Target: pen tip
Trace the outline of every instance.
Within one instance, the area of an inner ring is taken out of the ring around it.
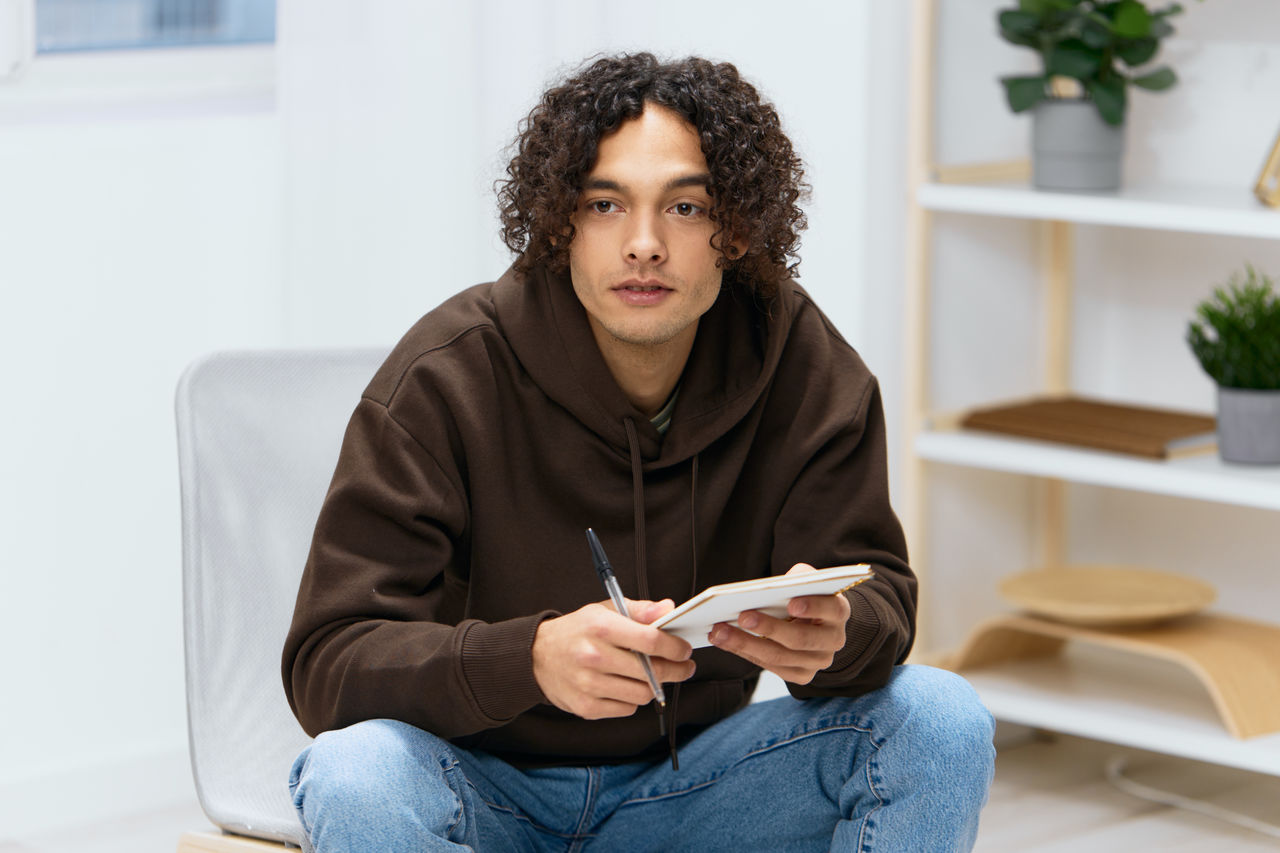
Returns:
[[[597,569],[606,568],[611,568],[602,546],[597,536],[592,528],[586,529],[586,536],[593,561]]]

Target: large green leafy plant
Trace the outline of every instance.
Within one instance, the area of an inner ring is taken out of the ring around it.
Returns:
[[[1022,112],[1051,97],[1054,78],[1069,78],[1078,82],[1078,88],[1093,101],[1105,121],[1115,126],[1123,123],[1127,108],[1127,92],[1129,84],[1153,91],[1167,90],[1178,81],[1174,71],[1166,66],[1142,70],[1158,53],[1161,40],[1175,33],[1168,19],[1183,10],[1176,2],[1154,11],[1138,0],[1019,0],[1017,6],[998,11],[999,34],[1008,42],[1038,51],[1043,63],[1043,74],[1002,77],[1008,101],[1013,112]]]
[[[1187,341],[1203,369],[1222,387],[1261,390],[1280,390],[1280,294],[1274,293],[1272,280],[1248,265],[1244,274],[1234,273],[1224,287],[1216,287],[1213,297],[1200,303],[1196,310],[1197,318],[1188,325]]]

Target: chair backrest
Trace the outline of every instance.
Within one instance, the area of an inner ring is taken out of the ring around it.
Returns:
[[[333,472],[345,426],[359,398],[388,350],[217,352],[190,365],[178,384],[176,402],[182,505],[186,683],[191,757],[196,788],[202,808],[215,825],[239,834],[300,844],[302,835],[286,785],[292,761],[309,740],[291,713],[280,682],[280,656],[318,512]]]

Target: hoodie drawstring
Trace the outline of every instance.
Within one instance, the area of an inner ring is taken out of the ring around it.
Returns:
[[[630,418],[625,418],[624,423],[628,439],[633,483],[633,493],[635,544],[635,560],[637,587],[640,599],[648,599],[645,511],[642,462],[637,431],[634,421]],[[677,682],[672,687],[666,707],[657,706],[660,732],[666,732],[673,770],[679,770],[675,723],[681,685]],[[690,511],[692,559],[692,575],[690,597],[697,593],[697,540],[696,505],[699,458],[696,453],[692,460]]]
[[[649,599],[647,579],[645,512],[642,464],[636,427],[631,418],[626,418],[624,422],[628,438],[632,471],[635,543],[635,569],[637,577],[638,598],[645,600]]]
[[[697,527],[696,520],[697,486],[699,467],[699,455],[695,453],[692,459],[690,509],[690,521],[691,527],[690,532],[692,556],[691,564],[692,568],[692,576],[689,597],[696,595],[699,590],[697,581],[698,565]]]
[[[698,558],[696,512],[697,484],[699,465],[699,457],[697,453],[692,458],[691,473],[690,515],[691,560],[692,572],[690,598],[697,593],[697,566]],[[673,770],[679,770],[675,717],[682,685],[678,683],[673,685],[667,711],[666,729]]]

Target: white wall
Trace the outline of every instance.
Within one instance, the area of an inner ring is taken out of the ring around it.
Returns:
[[[234,85],[166,73],[160,95],[146,85],[104,91],[46,65],[0,91],[0,379],[5,401],[0,427],[0,644],[5,678],[0,709],[0,841],[61,822],[81,821],[193,796],[186,772],[181,650],[179,512],[171,394],[182,367],[202,351],[231,347],[392,342],[422,313],[454,290],[499,275],[510,260],[497,241],[492,182],[502,170],[500,150],[549,78],[592,52],[637,48],[731,59],[777,103],[815,186],[802,279],[875,370],[887,375],[896,370],[896,256],[901,107],[892,93],[905,75],[902,12],[870,3],[658,2],[643,6],[563,0],[463,4],[409,0],[281,0],[275,98],[237,99]]]
[[[662,0],[642,7],[582,0],[536,3],[496,0],[474,4],[371,3],[356,14],[346,3],[285,4],[281,27],[281,78],[289,192],[286,252],[290,333],[295,340],[383,340],[402,333],[418,314],[467,284],[496,278],[510,262],[499,242],[492,185],[506,163],[500,154],[548,81],[597,52],[646,49],[671,56],[694,53],[733,61],[776,102],[815,184],[802,277],[850,338],[859,334],[861,266],[865,259],[869,3],[793,3],[784,17],[773,2],[696,3]],[[381,299],[363,298],[365,287],[376,287]]]
[[[180,539],[172,398],[179,371],[207,348],[276,344],[281,330],[279,160],[275,117],[257,102],[230,110],[117,90],[71,96],[63,86],[40,89],[0,89],[0,385],[4,399],[0,430],[0,652],[4,675],[0,715],[0,836],[71,817],[86,819],[126,805],[137,795],[172,798],[185,770],[185,716],[182,680]],[[48,81],[34,70],[26,81],[37,87]]]

